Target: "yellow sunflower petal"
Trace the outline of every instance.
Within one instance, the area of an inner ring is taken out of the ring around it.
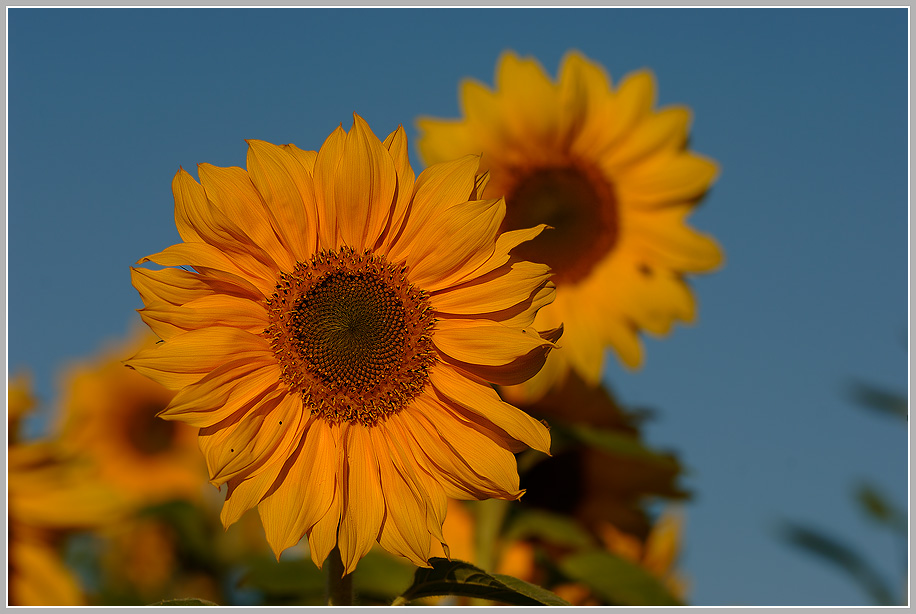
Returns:
[[[378,454],[388,452],[374,450],[366,428],[360,424],[351,424],[346,430],[342,443],[342,453],[346,458],[346,467],[343,509],[339,533],[339,546],[345,574],[353,572],[359,559],[369,551],[379,532],[384,514],[385,507],[380,485]]]
[[[295,154],[288,150],[259,140],[248,140],[249,147],[247,159],[248,172],[252,183],[266,203],[276,223],[276,230],[295,261],[304,261],[311,257],[316,247],[318,217],[312,178]]]
[[[530,328],[535,321],[539,311],[555,300],[556,294],[556,288],[554,282],[548,282],[534,293],[527,299],[519,304],[507,309],[482,315],[487,318],[497,321],[503,325],[515,328]],[[558,326],[563,324],[558,322]]]
[[[438,541],[443,542],[443,524],[447,513],[448,501],[442,486],[431,473],[424,469],[413,455],[410,446],[407,442],[399,415],[394,415],[386,422],[383,432],[387,442],[387,449],[391,452],[390,457],[396,469],[414,493],[422,497],[425,505],[426,527],[429,534]]]
[[[315,163],[317,156],[317,151],[303,150],[292,144],[286,144],[279,146],[283,149],[297,160],[311,177],[313,175]]]
[[[401,475],[391,459],[391,450],[382,428],[367,429],[379,464],[380,485],[385,501],[385,514],[379,534],[379,543],[387,550],[403,556],[417,566],[429,567],[428,563],[430,542],[427,527],[427,517],[426,510],[428,498],[413,482]]]
[[[341,126],[336,129],[325,141],[317,153],[313,174],[313,183],[315,191],[315,198],[318,215],[318,249],[336,249],[338,245],[338,215],[335,206],[336,201],[333,192],[336,176],[347,138],[347,134]]]
[[[143,301],[147,305],[161,303],[179,306],[196,299],[216,293],[259,301],[263,295],[249,284],[239,286],[229,281],[208,278],[192,272],[173,268],[154,270],[131,267],[131,279],[134,286],[138,291]]]
[[[430,447],[430,458],[439,463],[450,450],[452,466],[462,464],[482,479],[481,485],[487,485],[493,496],[512,499],[520,497],[525,492],[519,489],[519,480],[512,452],[500,446],[490,438],[458,420],[449,412],[445,411],[439,403],[431,398],[420,396],[414,406],[416,410],[414,417],[425,421],[435,429],[441,443]],[[432,456],[438,452],[438,459]]]
[[[287,392],[274,386],[263,391],[249,403],[237,408],[236,412],[227,420],[228,424],[221,423],[200,429],[198,440],[200,448],[204,455],[212,484],[217,486],[234,477],[250,474],[252,469],[262,466],[270,459],[269,453],[281,438],[283,431],[277,427],[277,422],[291,421],[290,404],[282,404]]]
[[[238,477],[227,481],[227,490],[225,500],[219,516],[223,527],[227,528],[239,520],[246,511],[257,506],[276,480],[287,459],[281,458],[267,464],[262,471],[249,476]]]
[[[386,138],[383,144],[389,151],[394,164],[397,180],[397,185],[394,205],[390,217],[388,231],[383,235],[382,242],[379,248],[384,252],[388,251],[391,244],[402,228],[412,199],[415,180],[415,174],[410,165],[407,141],[403,127],[400,126]]]
[[[165,340],[181,332],[201,328],[209,325],[222,326],[233,326],[255,334],[262,332],[268,324],[267,313],[262,305],[245,298],[239,298],[221,294],[201,297],[179,307],[163,304],[138,310],[142,318],[156,334]]]
[[[450,207],[441,212],[438,226],[427,234],[417,237],[407,263],[411,280],[428,291],[438,290],[466,277],[469,271],[474,271],[492,255],[494,247],[494,239],[504,216],[505,206],[502,199],[494,200],[471,201]]]
[[[308,417],[302,406],[301,397],[281,392],[266,398],[251,409],[237,424],[225,429],[229,432],[225,438],[220,438],[220,451],[213,454],[211,482],[220,483],[237,476],[254,474],[260,471],[265,464],[288,453],[291,443],[300,438],[302,421]],[[206,457],[209,452],[207,444],[208,429],[220,428],[215,426],[201,429],[199,439],[200,447]]]
[[[473,133],[467,129],[466,123],[462,120],[440,120],[421,116],[416,122],[417,127],[421,134],[418,149],[423,160],[430,161],[453,160],[463,156],[469,152],[482,151],[482,147],[477,143]]]
[[[550,274],[549,266],[523,261],[517,261],[500,268],[485,276],[432,293],[432,301],[437,311],[456,314],[478,314],[498,311],[509,308],[528,298],[548,281]]]
[[[388,252],[389,258],[395,261],[403,261],[410,253],[415,240],[434,229],[438,221],[438,213],[445,207],[465,202],[474,189],[479,158],[475,156],[466,156],[458,160],[429,167],[423,171],[416,180],[410,214],[406,220],[400,234],[395,240]]]
[[[309,550],[312,561],[320,568],[333,548],[338,544],[338,537],[342,499],[340,478],[335,475],[335,482],[333,490],[331,503],[326,513],[317,521],[308,534]]]
[[[602,137],[605,142],[609,145],[619,140],[635,128],[640,120],[650,114],[655,101],[655,83],[654,76],[649,70],[639,70],[625,76],[620,83],[613,99],[613,114]]]
[[[653,154],[668,150],[680,150],[687,139],[691,117],[690,111],[685,107],[672,106],[645,118],[635,129],[630,132],[625,141],[618,147],[608,151],[603,160],[604,167],[609,168],[625,166]]]
[[[299,448],[291,454],[282,480],[273,492],[269,493],[259,504],[259,511],[269,543],[278,557],[283,550],[294,545],[322,518],[329,512],[334,498],[339,451],[336,438],[325,421],[317,419],[311,422],[300,442]]]
[[[558,77],[559,103],[557,120],[559,124],[557,146],[567,148],[572,146],[590,116],[588,111],[596,102],[605,99],[609,90],[609,79],[600,66],[590,62],[578,51],[570,51],[562,58]]]
[[[279,379],[279,370],[274,358],[265,353],[261,356],[255,356],[227,362],[214,369],[196,382],[196,386],[184,388],[177,393],[166,408],[159,413],[160,418],[170,420],[180,420],[196,427],[205,427],[212,426],[228,418],[254,398],[265,391]]]
[[[285,270],[291,263],[289,250],[282,245],[275,232],[277,224],[245,170],[237,167],[218,167],[208,164],[198,164],[198,172],[208,200],[228,218],[234,221],[256,245],[269,254],[277,266]]]
[[[160,252],[141,259],[138,264],[153,262],[166,266],[180,266],[187,265],[225,272],[249,282],[264,294],[271,294],[274,285],[273,281],[274,275],[262,267],[258,267],[256,271],[242,269],[240,263],[232,261],[221,249],[205,243],[182,243],[171,246]]]
[[[498,142],[505,137],[505,123],[500,111],[498,96],[477,80],[467,79],[461,82],[459,99],[467,121],[468,130],[483,150],[488,149],[491,143]],[[470,154],[473,150],[462,152]],[[436,163],[443,160],[435,160]]]
[[[717,242],[711,237],[695,230],[686,225],[685,218],[693,210],[693,206],[682,206],[634,210],[628,215],[628,222],[634,230],[634,240],[639,243],[641,248],[649,252],[653,261],[657,260],[676,271],[689,272],[707,272],[718,268],[723,263],[723,254]]]
[[[395,419],[390,421],[390,429],[398,434],[398,438],[404,442],[412,463],[431,476],[447,497],[459,499],[483,499],[500,496],[503,492],[491,482],[477,475],[462,461],[456,457],[425,417],[417,413],[401,412]]]
[[[504,430],[511,437],[526,444],[533,449],[549,454],[550,444],[550,436],[548,428],[543,424],[517,408],[503,401],[492,387],[474,378],[469,377],[446,364],[440,364],[430,371],[430,381],[436,389],[448,398],[470,411],[485,417]]]
[[[696,200],[704,194],[716,177],[718,170],[716,163],[709,159],[692,153],[683,152],[654,156],[635,167],[618,181],[617,187],[622,197],[635,205],[650,206],[666,203],[681,203]]]
[[[455,319],[446,318],[438,322],[433,341],[439,350],[461,362],[486,366],[498,366],[505,365],[538,349],[548,349],[556,345],[543,338],[536,331],[513,329],[487,320]]]
[[[175,336],[168,341],[140,351],[125,364],[168,388],[176,390],[195,383],[212,370],[234,359],[257,359],[265,355],[270,355],[270,349],[265,340],[248,332],[226,327],[215,327],[191,331]]]
[[[544,224],[540,224],[534,227],[504,232],[498,236],[492,256],[479,267],[470,273],[475,277],[486,275],[509,262],[510,258],[510,252],[521,244],[536,237],[548,227]],[[455,284],[465,281],[465,279],[455,279]]]
[[[331,206],[335,207],[340,236],[343,243],[361,252],[364,248],[375,244],[389,217],[397,184],[397,178],[391,157],[362,118],[354,113],[354,127],[347,135],[331,193],[325,192],[325,198],[333,197]]]
[[[545,144],[553,144],[558,136],[558,93],[541,65],[532,58],[521,58],[511,52],[507,52],[502,55],[497,67],[495,82],[503,110],[512,110],[502,116],[508,120],[508,127],[517,140],[526,141],[530,139]]]

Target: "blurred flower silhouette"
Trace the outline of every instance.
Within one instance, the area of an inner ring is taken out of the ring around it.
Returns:
[[[199,455],[196,428],[164,421],[156,417],[175,396],[173,392],[124,366],[123,359],[144,348],[154,347],[156,336],[138,331],[131,338],[67,369],[64,376],[64,396],[60,430],[60,444],[72,453],[84,456],[97,465],[101,478],[138,506],[176,499],[200,499],[205,488],[206,469]]]
[[[646,502],[653,499],[681,500],[689,494],[678,484],[684,469],[675,454],[651,449],[642,442],[641,428],[649,412],[637,412],[623,408],[605,386],[589,386],[574,371],[560,386],[556,386],[536,402],[519,405],[527,414],[550,421],[554,437],[552,457],[538,458],[523,470],[523,482],[529,486],[522,505],[574,516],[590,531],[597,534],[600,527],[608,523],[642,541],[647,538],[652,525],[645,510]]]
[[[566,55],[555,85],[536,61],[506,52],[497,65],[495,92],[470,79],[463,83],[461,100],[465,117],[458,120],[419,118],[419,149],[427,164],[482,151],[481,166],[492,176],[483,197],[506,196],[507,213],[500,230],[510,230],[545,223],[552,228],[518,249],[518,256],[550,265],[557,288],[557,299],[539,312],[536,326],[565,326],[563,350],[551,354],[542,372],[527,382],[504,393],[512,400],[537,398],[572,368],[593,386],[600,380],[604,349],[610,343],[624,364],[635,369],[643,360],[638,330],[666,336],[674,321],[693,322],[696,305],[683,275],[711,271],[723,261],[717,242],[685,226],[685,219],[712,184],[718,170],[715,162],[687,150],[690,111],[678,105],[654,111],[655,87],[651,72],[643,70],[627,76],[614,91],[603,68],[574,51]]]
[[[8,537],[8,596],[10,605],[81,605],[87,602],[77,579],[63,561],[61,545],[65,536],[75,531],[99,527],[117,518],[124,506],[118,494],[100,481],[92,465],[65,455],[50,441],[20,441],[17,427],[22,417],[32,409],[34,402],[26,379],[11,379],[8,391],[8,451],[7,455]]]
[[[431,537],[441,543],[447,497],[516,499],[521,496],[513,453],[529,446],[546,453],[551,442],[545,426],[500,399],[489,383],[518,384],[540,369],[561,331],[537,332],[531,325],[539,308],[554,298],[547,267],[510,257],[509,251],[540,233],[542,227],[497,234],[506,210],[502,198],[480,200],[488,178],[477,174],[478,158],[472,155],[426,169],[416,180],[408,161],[406,136],[400,127],[381,143],[362,118],[355,115],[353,129],[334,131],[318,152],[249,140],[248,170],[199,165],[200,185],[182,169],[174,178],[175,218],[183,242],[142,260],[172,267],[157,271],[133,268],[133,281],[145,304],[140,316],[165,342],[138,353],[128,365],[178,393],[161,416],[196,426],[213,485],[229,484],[221,519],[227,527],[257,504],[269,543],[277,556],[307,534],[312,559],[318,567],[338,544],[345,572],[351,572],[375,542],[420,566],[427,566]]]

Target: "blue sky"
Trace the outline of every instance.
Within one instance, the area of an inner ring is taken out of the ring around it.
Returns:
[[[625,404],[652,407],[658,416],[646,429],[653,445],[676,450],[691,472],[683,569],[692,581],[691,603],[701,605],[866,605],[867,599],[841,575],[779,542],[774,531],[780,519],[803,521],[845,538],[896,582],[905,558],[897,543],[868,523],[852,504],[852,488],[861,480],[873,481],[901,506],[907,502],[907,432],[899,423],[861,409],[848,395],[848,385],[858,379],[905,394],[908,383],[907,9],[147,9],[9,9],[8,14],[8,351],[10,372],[31,371],[41,397],[54,400],[58,369],[128,332],[141,305],[127,268],[139,258],[179,241],[172,216],[171,178],[179,166],[194,170],[197,163],[244,166],[248,137],[315,149],[340,122],[347,128],[358,111],[381,137],[402,123],[413,141],[416,116],[458,117],[458,82],[470,76],[491,85],[496,58],[506,48],[538,58],[552,75],[566,50],[575,48],[604,65],[614,80],[643,66],[655,71],[659,104],[687,104],[694,112],[691,147],[721,163],[721,178],[690,222],[720,240],[728,259],[722,271],[693,280],[699,304],[699,322],[662,340],[648,339],[645,368],[629,373],[609,353],[604,379]],[[414,168],[422,168],[412,146]]]

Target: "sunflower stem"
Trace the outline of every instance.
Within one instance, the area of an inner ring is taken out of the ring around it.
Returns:
[[[327,601],[329,606],[348,606],[353,605],[353,593],[352,574],[344,574],[344,568],[341,557],[339,548],[335,546],[329,555],[327,561],[327,591],[328,597]]]

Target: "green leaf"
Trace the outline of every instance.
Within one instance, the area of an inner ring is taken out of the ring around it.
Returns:
[[[570,604],[555,594],[539,586],[508,575],[495,573],[490,576],[518,594],[529,598],[541,605],[556,606],[568,606]],[[506,601],[509,603],[517,603],[513,601]]]
[[[153,606],[177,606],[181,607],[192,606],[218,606],[218,604],[210,601],[198,598],[181,598],[177,599],[164,600],[150,605]]]
[[[880,492],[872,485],[866,483],[860,485],[856,491],[856,498],[862,508],[871,519],[903,534],[907,535],[907,516],[905,511],[898,508],[894,505]]]
[[[676,458],[669,454],[662,454],[650,449],[643,444],[638,437],[628,433],[598,429],[582,423],[560,428],[560,430],[575,440],[594,447],[617,456],[626,457],[644,461],[653,465],[679,470],[680,466]]]
[[[570,604],[546,589],[512,577],[498,574],[490,574],[467,562],[434,557],[429,560],[433,568],[418,568],[415,573],[413,583],[395,603],[401,603],[424,597],[451,595],[483,599],[514,605],[549,605],[566,606]]]
[[[888,586],[867,562],[855,551],[835,538],[817,530],[792,523],[786,523],[782,530],[783,538],[793,545],[836,566],[851,576],[871,597],[877,605],[897,605]]]
[[[558,569],[570,579],[585,584],[600,598],[610,605],[635,606],[653,605],[660,606],[684,605],[674,597],[660,581],[640,566],[608,552],[594,550],[570,555],[560,561]]]
[[[851,394],[858,403],[870,409],[906,420],[908,419],[908,401],[906,396],[898,394],[864,383],[853,383],[851,389]]]
[[[594,546],[593,540],[586,530],[577,522],[568,516],[536,509],[520,511],[514,515],[505,533],[505,540],[511,541],[534,537],[556,545],[567,546],[577,549],[581,549]]]

